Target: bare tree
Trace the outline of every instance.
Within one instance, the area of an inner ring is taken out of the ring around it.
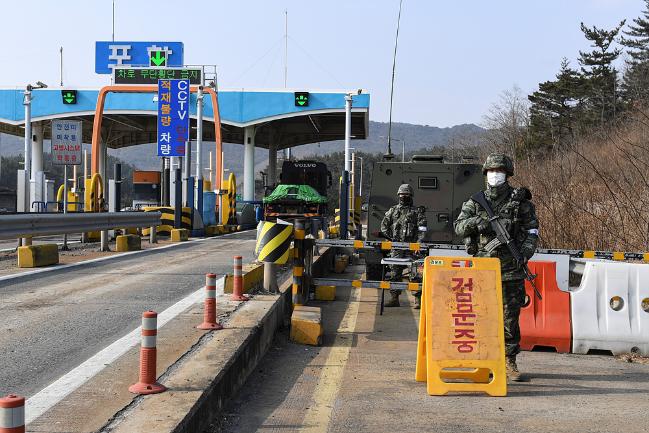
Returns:
[[[483,118],[483,126],[487,131],[485,139],[488,145],[490,151],[502,151],[514,156],[519,155],[525,145],[529,126],[529,104],[527,98],[518,86],[514,85],[511,89],[503,91],[499,96],[498,101],[494,102],[491,106],[488,113]]]

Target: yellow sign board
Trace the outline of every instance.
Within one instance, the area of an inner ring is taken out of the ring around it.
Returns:
[[[506,396],[502,290],[499,259],[490,258],[426,257],[424,265],[416,373],[416,381],[427,382],[427,390],[430,395],[443,395],[449,392],[485,392],[493,396]]]

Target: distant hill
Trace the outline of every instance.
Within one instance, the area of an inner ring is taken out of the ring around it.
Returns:
[[[402,147],[402,142],[397,140],[404,140],[406,152],[437,146],[444,146],[452,144],[473,144],[478,143],[485,129],[473,124],[466,124],[443,128],[424,125],[417,125],[405,123],[393,123],[392,129],[393,145],[393,153],[400,154]],[[155,149],[154,143],[121,149],[109,150],[109,154],[131,164],[140,169],[159,169],[160,165]],[[359,151],[370,153],[382,153],[386,152],[388,124],[384,122],[376,122],[370,121],[368,140],[352,140],[352,146]],[[234,172],[237,177],[241,178],[243,170],[243,145],[224,143],[224,166]],[[322,155],[343,150],[344,146],[343,140],[323,143],[315,143],[301,146],[294,149],[294,155],[300,157],[311,155]],[[0,155],[5,156],[23,154],[23,138],[0,134]],[[267,150],[260,149],[255,151],[256,167],[256,173],[265,168],[267,157]],[[208,168],[209,150],[215,148],[213,143],[205,142],[203,153],[204,166]],[[47,141],[44,146],[46,153],[50,149]],[[88,144],[83,148],[89,148]]]

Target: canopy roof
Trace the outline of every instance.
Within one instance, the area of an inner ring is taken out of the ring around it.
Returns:
[[[296,107],[293,90],[222,90],[218,92],[223,142],[243,143],[244,127],[255,126],[255,146],[266,148],[272,143],[280,149],[318,142],[344,139],[345,111],[344,91],[310,91],[308,107]],[[157,141],[157,102],[153,93],[112,93],[107,96],[101,140],[111,148],[119,148]],[[98,89],[77,90],[77,103],[73,105],[62,104],[61,88],[35,89],[32,94],[32,122],[43,121],[45,138],[50,139],[50,120],[62,118],[83,120],[83,142],[90,142]],[[0,89],[0,132],[20,136],[24,136],[24,120],[23,89]],[[352,121],[352,138],[365,139],[368,134],[370,94],[365,93],[353,96]],[[204,122],[213,123],[213,107],[209,98],[205,98],[203,114]],[[192,122],[194,129],[196,121],[196,94],[192,94],[190,102]],[[214,129],[204,125],[204,141],[215,141]]]

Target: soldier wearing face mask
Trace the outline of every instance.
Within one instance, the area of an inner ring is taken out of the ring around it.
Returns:
[[[469,253],[477,257],[496,257],[500,259],[503,296],[505,339],[505,349],[507,373],[511,380],[522,381],[516,362],[516,356],[520,350],[519,344],[520,340],[519,315],[521,306],[525,303],[525,296],[523,263],[518,263],[504,244],[491,248],[496,235],[491,226],[486,210],[471,198],[464,203],[454,226],[457,235],[463,237]],[[482,170],[486,176],[487,186],[484,195],[495,215],[499,215],[526,261],[534,254],[538,241],[539,225],[531,198],[531,193],[525,188],[513,188],[508,182],[508,178],[514,175],[513,161],[504,154],[493,153],[488,156]]]
[[[399,188],[397,193],[399,201],[397,205],[391,207],[386,213],[381,224],[381,234],[387,239],[396,242],[423,242],[427,229],[427,223],[424,207],[415,207],[413,203],[413,188],[408,184],[402,184]],[[401,281],[404,266],[391,265],[388,279],[392,281]],[[400,306],[399,300],[400,290],[390,290],[391,298],[385,305],[387,307],[396,307]],[[410,252],[402,250],[392,250],[389,257],[398,258],[404,258],[409,256]],[[415,302],[415,309],[420,309],[420,302],[421,292],[414,292]]]

